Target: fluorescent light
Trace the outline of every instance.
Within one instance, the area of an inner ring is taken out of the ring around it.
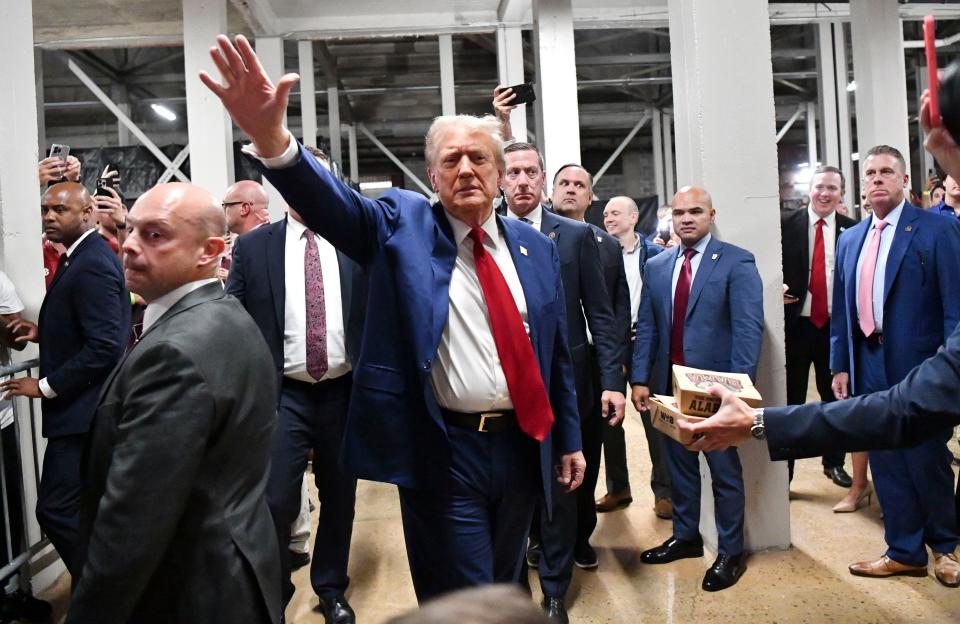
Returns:
[[[390,180],[384,180],[378,181],[362,182],[359,184],[361,191],[380,190],[392,188],[393,184]]]
[[[849,92],[852,92],[856,90],[857,86],[855,81],[850,81],[845,89]]]
[[[854,161],[858,161],[859,159],[859,152],[853,152],[851,155],[851,159]]]
[[[171,110],[163,105],[155,103],[151,105],[152,110],[159,116],[168,121],[174,121],[177,119],[177,115]]]
[[[810,167],[808,162],[803,162],[798,164],[798,169],[802,169]]]

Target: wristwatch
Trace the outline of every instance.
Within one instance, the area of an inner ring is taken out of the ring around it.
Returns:
[[[766,440],[766,435],[764,421],[764,408],[756,408],[754,411],[754,422],[750,431],[752,438],[759,440]]]

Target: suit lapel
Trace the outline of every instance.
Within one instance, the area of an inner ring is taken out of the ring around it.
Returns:
[[[888,254],[884,282],[884,290],[883,299],[885,303],[907,250],[910,245],[914,228],[913,224],[918,215],[918,210],[908,203],[905,203],[897,227],[891,247]]]
[[[275,316],[282,337],[285,314],[285,240],[287,232],[286,221],[285,219],[274,226],[269,226],[268,235],[266,241],[267,250],[266,257],[268,282],[270,286],[275,310]]]
[[[710,241],[705,249],[692,285],[686,313],[687,318],[694,308],[705,285],[708,281],[721,256],[722,245],[715,237],[711,237]]]
[[[63,277],[67,272],[69,268],[85,250],[91,245],[91,241],[100,237],[99,232],[93,231],[83,239],[70,256],[65,260],[62,269],[58,269],[52,282],[47,290],[52,290],[55,286]]]
[[[434,347],[439,344],[443,329],[447,320],[449,309],[449,287],[457,253],[457,249],[452,230],[439,201],[431,208],[434,212],[433,248],[431,255],[431,267],[433,276],[432,287],[430,325],[432,330],[430,348]],[[435,354],[431,353],[427,356],[432,358]]]
[[[542,208],[541,215],[541,233],[542,233],[559,245],[560,227],[559,219],[552,213],[544,208]]]
[[[530,292],[537,279],[536,274],[539,269],[524,250],[528,249],[532,246],[522,233],[514,233],[513,229],[507,227],[501,223],[497,224],[503,234],[503,244],[507,245],[517,272],[527,305],[528,317],[531,339],[535,337],[535,328],[539,326],[535,321],[535,307],[528,303],[539,299],[538,293]],[[536,341],[534,347],[536,352]]]
[[[810,264],[809,247],[810,243],[809,239],[810,235],[809,218],[806,210],[802,210],[795,223],[797,239],[800,244],[800,251],[801,265],[804,269],[805,282],[802,286],[809,284],[810,278]]]

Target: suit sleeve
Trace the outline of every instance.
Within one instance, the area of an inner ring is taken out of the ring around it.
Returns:
[[[624,387],[624,377],[622,369],[616,324],[611,298],[606,288],[600,252],[592,230],[589,226],[581,229],[582,233],[579,249],[580,297],[587,323],[596,349],[602,389],[622,392]]]
[[[235,241],[233,246],[231,263],[230,268],[225,286],[225,292],[237,298],[246,309],[246,284],[244,262],[244,245],[242,239],[238,237]]]
[[[630,295],[624,265],[622,259],[617,257],[617,275],[614,302],[614,314],[616,321],[616,327],[617,343],[619,355],[618,360],[622,370],[628,363],[630,356],[630,336],[632,315]],[[624,384],[620,383],[622,389]]]
[[[218,427],[213,396],[196,363],[171,344],[161,342],[131,361],[131,370],[121,373],[129,382],[116,433],[116,440],[104,491],[97,510],[81,576],[74,588],[67,622],[109,624],[127,622],[159,564],[179,523],[210,436]]]
[[[630,384],[649,386],[659,338],[653,303],[653,297],[649,284],[651,274],[648,264],[643,273],[643,284],[640,305],[638,313],[635,340],[633,347]]]
[[[768,408],[765,413],[765,424],[770,455],[773,460],[812,457],[839,451],[860,451],[911,446],[960,422],[960,403],[957,399],[957,390],[960,386],[960,329],[956,329],[935,355],[912,370],[905,379],[888,390],[830,403],[811,403],[781,408]]]
[[[82,273],[75,281],[76,286],[71,296],[70,302],[74,309],[83,346],[75,355],[46,377],[48,383],[58,396],[67,399],[103,381],[117,363],[125,346],[123,339],[129,334],[130,326],[124,326],[125,321],[129,323],[129,301],[122,277],[116,269],[101,261],[81,265]]]
[[[944,232],[939,233],[936,249],[936,256],[937,276],[943,305],[944,327],[944,337],[950,336],[960,323],[960,220],[948,220],[949,225]]]
[[[582,450],[582,444],[572,360],[568,343],[565,298],[561,276],[559,257],[556,245],[552,245],[552,264],[555,277],[556,297],[553,303],[558,312],[557,328],[551,366],[551,383],[550,392],[555,421],[552,431],[554,442],[554,448],[560,455]]]
[[[850,372],[850,363],[848,338],[847,309],[844,261],[846,253],[846,245],[849,235],[845,236],[841,235],[836,252],[835,261],[833,293],[832,310],[830,322],[830,368],[832,373]]]
[[[392,234],[396,227],[404,191],[387,193],[379,200],[369,199],[339,181],[300,145],[299,159],[288,167],[277,169],[265,168],[260,161],[252,159],[253,164],[281,193],[287,203],[299,213],[308,227],[320,235],[360,265],[365,266],[380,247]]]
[[[763,309],[763,285],[751,253],[736,262],[731,271],[728,296],[731,324],[731,372],[748,374],[755,380],[759,361],[762,339],[764,318]]]

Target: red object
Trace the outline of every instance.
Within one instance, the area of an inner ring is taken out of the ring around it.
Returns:
[[[60,253],[50,241],[44,239],[43,244],[43,258],[46,288],[49,288],[54,278],[59,265]]]
[[[811,294],[811,308],[810,319],[812,324],[818,328],[824,327],[829,320],[828,306],[827,301],[826,269],[823,228],[826,222],[820,218],[816,224],[817,229],[815,239],[809,285],[809,290]]]
[[[684,365],[683,339],[686,314],[692,282],[692,273],[691,258],[698,252],[692,248],[688,248],[683,251],[685,258],[681,268],[674,295],[673,314],[671,333],[670,352],[671,362],[680,365]]]
[[[521,316],[507,283],[493,258],[487,253],[483,245],[484,231],[478,227],[470,231],[470,236],[474,242],[473,251],[477,274],[488,310],[491,328],[519,425],[522,431],[538,441],[543,441],[550,431],[554,422],[554,417],[548,396],[532,346],[524,328]]]
[[[939,104],[939,82],[936,51],[935,28],[935,23],[932,15],[926,15],[923,24],[928,80],[928,87],[930,95],[930,102],[929,106],[930,116],[930,122],[932,127],[938,127],[942,125]]]

